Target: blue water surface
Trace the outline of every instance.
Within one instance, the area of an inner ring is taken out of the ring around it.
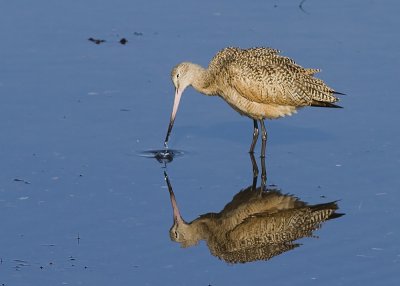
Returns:
[[[35,1],[19,0],[0,2],[0,285],[313,285],[398,285],[400,280],[399,177],[400,155],[398,72],[400,55],[398,31],[400,2],[393,0],[304,1],[300,10],[300,1],[183,1],[179,0],[157,1]],[[163,172],[167,169],[183,217],[190,222],[201,214],[220,211],[238,191],[252,184],[252,165],[248,154],[252,133],[252,120],[240,116],[218,97],[208,98],[188,89],[184,94],[169,144],[172,148],[186,152],[165,167],[155,160],[138,156],[142,151],[162,149],[173,101],[174,90],[170,78],[170,70],[177,63],[189,60],[205,66],[217,51],[228,46],[250,47],[265,46],[277,48],[303,66],[323,69],[318,76],[337,90],[346,94],[340,102],[344,109],[307,108],[288,118],[266,122],[268,133],[267,159],[268,183],[277,185],[283,193],[290,193],[311,204],[315,204],[338,200],[339,211],[347,215],[328,222],[310,238],[301,239],[302,246],[269,260],[242,264],[228,264],[211,255],[205,243],[184,249],[170,240],[168,232],[172,224],[172,212]],[[89,38],[106,40],[100,44],[92,43]],[[119,42],[123,37],[129,42],[124,45]]]

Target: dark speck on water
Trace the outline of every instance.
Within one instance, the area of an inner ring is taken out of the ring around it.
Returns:
[[[124,45],[128,42],[126,38],[121,38],[120,42],[119,40],[120,44]]]
[[[21,182],[26,184],[30,184],[30,182],[22,179],[15,178],[14,181],[17,182]]]

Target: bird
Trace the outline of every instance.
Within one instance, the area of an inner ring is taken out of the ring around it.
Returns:
[[[167,183],[173,210],[173,218],[174,222],[169,232],[171,240],[179,243],[184,248],[196,245],[202,240],[206,242],[211,254],[228,263],[245,263],[258,260],[268,260],[275,256],[300,246],[295,240],[305,237],[313,237],[313,231],[319,229],[326,220],[334,219],[344,215],[337,212],[338,206],[336,201],[321,204],[309,205],[292,195],[284,194],[277,188],[263,189],[261,187],[254,189],[252,185],[240,191],[233,198],[219,213],[207,213],[202,215],[190,222],[186,222],[181,216],[172,187],[166,172],[163,172]]]
[[[229,47],[221,50],[213,57],[207,68],[191,62],[183,62],[177,65],[172,69],[171,78],[175,88],[175,96],[167,132],[163,146],[168,149],[168,142],[174,123],[183,92],[188,86],[192,86],[196,91],[209,96],[219,96],[240,114],[253,119],[253,136],[249,152],[253,153],[259,134],[258,122],[260,123],[262,136],[261,157],[265,157],[267,133],[263,119],[274,119],[294,114],[300,108],[307,106],[338,108],[343,108],[335,103],[340,99],[335,95],[344,95],[326,85],[324,81],[313,76],[321,69],[305,68],[295,63],[291,58],[280,55],[280,50],[266,47],[260,47],[245,49],[234,47]]]

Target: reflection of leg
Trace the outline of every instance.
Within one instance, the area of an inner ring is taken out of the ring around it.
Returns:
[[[255,191],[257,187],[257,180],[259,172],[257,164],[253,153],[250,153],[250,157],[252,162],[253,174],[253,179],[252,190]]]
[[[254,153],[254,149],[258,139],[259,132],[258,125],[256,120],[253,120],[254,126],[253,134],[253,138],[252,143],[250,148],[249,153]]]
[[[262,133],[262,141],[261,156],[262,158],[265,157],[266,144],[267,138],[267,134],[266,129],[264,124],[264,120],[263,119],[261,120],[260,121]]]
[[[262,169],[261,176],[261,188],[262,190],[266,190],[267,184],[267,176],[265,162],[265,157],[261,157],[261,165]]]

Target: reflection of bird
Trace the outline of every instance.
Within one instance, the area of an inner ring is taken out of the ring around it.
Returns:
[[[226,48],[216,54],[206,70],[195,63],[184,62],[173,68],[171,76],[176,90],[173,108],[165,141],[166,147],[171,132],[182,94],[186,87],[191,85],[198,91],[207,95],[219,95],[233,108],[241,114],[252,118],[254,123],[253,140],[249,151],[253,153],[258,137],[258,128],[257,119],[260,123],[262,130],[262,147],[261,156],[265,156],[265,150],[267,135],[263,119],[274,119],[295,113],[297,108],[308,106],[331,107],[340,107],[334,104],[339,99],[333,94],[340,94],[329,87],[321,80],[313,76],[321,70],[303,68],[290,59],[279,55],[279,51],[271,48],[254,48],[250,49]]]
[[[174,223],[170,231],[170,236],[172,240],[180,243],[183,248],[195,245],[201,240],[205,240],[212,254],[229,263],[246,262],[258,260],[266,260],[301,245],[293,242],[303,237],[311,237],[313,231],[319,228],[324,221],[342,216],[336,212],[338,208],[336,201],[324,204],[308,205],[294,196],[281,194],[278,190],[270,190],[264,191],[260,188],[249,187],[241,191],[233,197],[232,201],[227,204],[220,213],[207,213],[188,223],[182,219],[176,201],[169,179],[165,173],[173,210]]]

